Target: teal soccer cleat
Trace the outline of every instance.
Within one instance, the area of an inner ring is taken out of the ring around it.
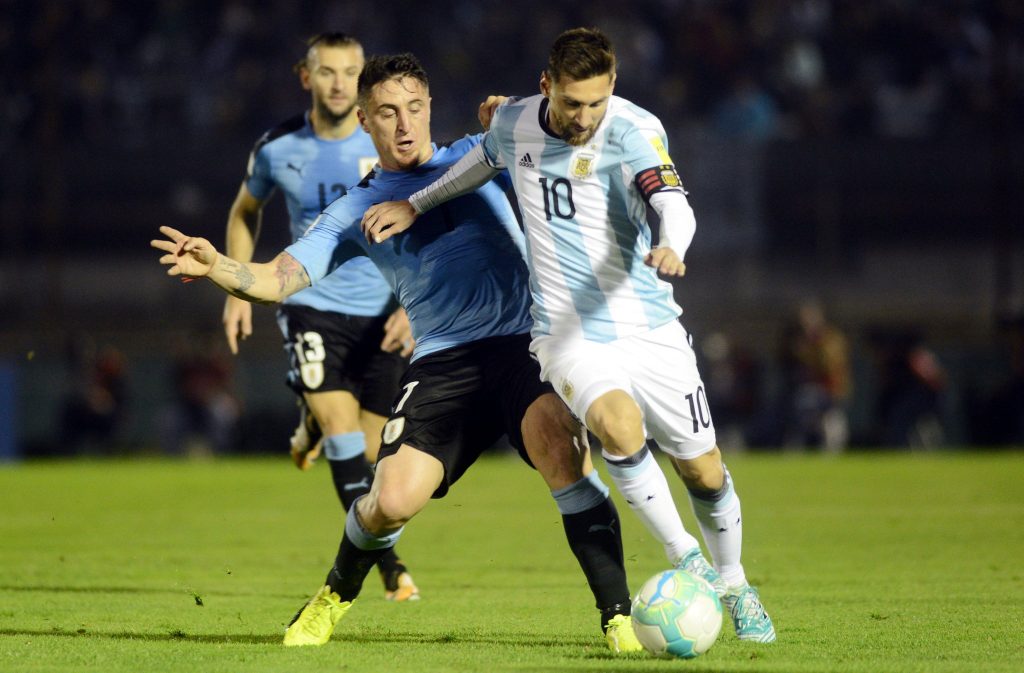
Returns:
[[[772,621],[766,612],[760,600],[757,589],[748,584],[738,588],[730,589],[721,599],[724,608],[728,609],[733,621],[737,636],[741,640],[765,643],[776,641],[776,635]]]
[[[703,555],[699,547],[696,547],[679,560],[676,565],[677,568],[688,572],[707,581],[712,587],[720,598],[726,593],[727,585],[720,575],[708,562]]]

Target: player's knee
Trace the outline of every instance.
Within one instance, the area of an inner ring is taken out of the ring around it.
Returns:
[[[589,408],[586,415],[587,425],[601,441],[605,449],[616,454],[629,455],[643,446],[645,439],[642,413],[634,399],[625,390],[613,390],[599,397]]]
[[[422,509],[423,504],[409,494],[398,489],[381,489],[376,496],[367,502],[365,508],[359,511],[365,526],[374,533],[383,530],[393,530],[405,525],[412,517]]]
[[[620,405],[614,413],[603,413],[595,415],[591,428],[601,441],[605,448],[616,453],[620,452],[628,454],[643,446],[645,438],[640,410],[634,405]]]

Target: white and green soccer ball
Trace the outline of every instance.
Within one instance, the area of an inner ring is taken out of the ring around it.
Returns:
[[[683,570],[674,569],[659,573],[645,582],[632,602],[632,623],[637,638],[647,651],[658,656],[673,656],[683,658],[692,658],[704,653],[714,644],[721,630],[723,618],[722,607],[713,587],[704,579]]]

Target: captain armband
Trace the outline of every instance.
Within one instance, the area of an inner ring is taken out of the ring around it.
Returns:
[[[635,180],[638,189],[645,200],[649,200],[653,194],[668,190],[676,190],[683,191],[682,183],[673,164],[664,164],[659,166],[646,169],[637,173]]]

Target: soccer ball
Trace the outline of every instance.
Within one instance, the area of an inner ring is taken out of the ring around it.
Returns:
[[[632,605],[632,623],[637,638],[647,651],[657,656],[673,656],[683,658],[693,658],[707,651],[716,641],[722,626],[722,606],[712,586],[704,579],[682,570],[675,569],[662,572],[646,581],[634,599]]]

